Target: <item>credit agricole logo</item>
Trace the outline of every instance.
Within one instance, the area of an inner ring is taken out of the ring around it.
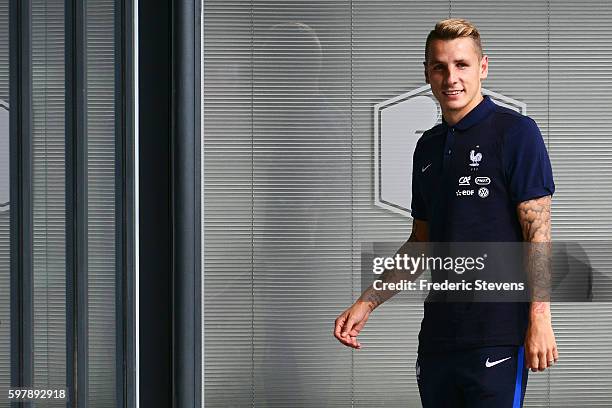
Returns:
[[[375,157],[374,164],[375,168],[374,175],[375,179],[374,188],[375,205],[409,217],[412,194],[411,182],[412,176],[412,158],[417,141],[425,131],[440,123],[442,118],[440,107],[432,93],[429,84],[376,104],[374,108],[374,149]],[[496,104],[509,108],[526,115],[526,104],[501,94],[483,88],[482,93],[489,96]]]

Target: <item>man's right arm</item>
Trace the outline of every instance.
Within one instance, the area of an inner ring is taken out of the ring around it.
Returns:
[[[425,220],[413,219],[412,231],[409,238],[398,250],[395,254],[409,254],[410,250],[411,244],[417,242],[429,242],[428,224]],[[393,291],[389,290],[375,290],[372,284],[361,295],[357,302],[365,302],[371,312],[377,307],[396,294],[398,290]],[[398,282],[407,276],[405,272],[400,272],[395,269],[386,270],[379,279],[383,282]],[[414,280],[423,272],[422,268],[411,275]]]
[[[361,348],[361,344],[357,340],[357,336],[364,326],[367,321],[370,314],[375,308],[394,295],[398,291],[377,291],[371,286],[365,290],[357,301],[352,306],[347,309],[335,320],[334,327],[334,336],[343,344],[357,349]],[[412,243],[417,242],[429,242],[428,226],[426,221],[415,219],[414,218],[412,232],[409,238],[396,253],[407,253]],[[401,280],[401,274],[393,269],[385,271],[379,278],[385,282],[392,282]],[[419,270],[413,276],[415,280],[423,271]]]

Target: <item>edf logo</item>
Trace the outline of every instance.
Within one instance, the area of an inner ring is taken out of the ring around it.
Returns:
[[[374,189],[375,205],[409,217],[412,194],[412,160],[417,141],[425,131],[440,123],[442,118],[440,107],[433,95],[429,84],[374,105],[374,151],[375,155],[374,166]],[[482,95],[488,95],[496,104],[509,108],[526,115],[526,104],[503,95],[482,88]]]

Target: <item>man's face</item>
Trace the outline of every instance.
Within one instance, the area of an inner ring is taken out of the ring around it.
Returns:
[[[485,54],[480,61],[477,49],[472,39],[463,37],[451,40],[434,40],[430,43],[429,54],[429,61],[425,63],[425,79],[431,86],[432,92],[440,104],[447,120],[446,115],[461,118],[476,106],[481,100],[481,80],[487,78],[488,68],[488,58]]]

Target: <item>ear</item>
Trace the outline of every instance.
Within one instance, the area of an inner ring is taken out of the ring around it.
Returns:
[[[480,79],[486,79],[488,75],[488,56],[484,54],[480,62]]]

